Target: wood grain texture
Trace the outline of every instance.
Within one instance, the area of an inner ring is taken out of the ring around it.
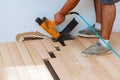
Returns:
[[[19,80],[19,77],[14,64],[8,49],[7,45],[6,44],[8,43],[1,43],[0,46],[0,51],[3,62],[5,71],[6,71],[7,75],[6,77],[10,80]]]
[[[35,40],[20,42],[14,42],[4,43],[0,43],[0,80],[55,80],[53,76],[52,77],[53,73],[50,72],[45,62],[45,61],[49,62],[52,68],[53,68],[60,80],[120,80],[120,59],[118,58],[112,53],[108,55],[103,56],[89,57],[84,57],[80,55],[83,50],[84,50],[91,45],[98,39],[92,39],[88,38],[76,37],[75,40],[73,40],[65,41],[66,46],[62,46],[59,42],[53,42],[53,41],[49,39]],[[120,53],[120,33],[112,33],[111,37],[110,42],[113,48],[119,53]],[[50,57],[51,51],[53,56],[54,55],[56,56],[54,57]],[[61,50],[57,50],[56,47],[60,49]]]
[[[20,55],[21,56],[23,60],[25,65],[28,72],[31,77],[32,80],[42,80],[42,78],[41,78],[37,69],[35,65],[33,60],[30,55],[29,52],[23,42],[16,42],[17,47],[19,51]]]
[[[39,53],[39,51],[38,53],[36,49],[35,49],[33,44],[35,43],[31,41],[27,41],[26,43],[25,41],[25,44],[34,62],[39,72],[40,77],[41,75],[42,80],[54,80],[51,75],[44,63]],[[46,76],[47,76],[47,77],[46,78]]]
[[[21,56],[20,55],[16,45],[14,44],[16,43],[7,43],[8,48],[14,63],[16,70],[18,73],[20,80],[31,80],[30,75],[29,75],[24,63]]]

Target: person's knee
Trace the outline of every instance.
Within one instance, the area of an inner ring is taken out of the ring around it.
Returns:
[[[101,2],[100,0],[101,4],[105,4],[110,5],[114,4],[120,1],[120,0],[101,0]]]

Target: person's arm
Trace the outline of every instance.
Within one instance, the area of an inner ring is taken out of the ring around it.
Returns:
[[[65,20],[65,17],[68,13],[70,11],[78,4],[80,0],[68,0],[63,7],[58,13],[56,13],[55,17],[55,21],[57,25],[61,23]]]
[[[59,13],[63,15],[67,15],[69,11],[70,11],[77,5],[80,0],[68,0],[63,7],[59,12]]]

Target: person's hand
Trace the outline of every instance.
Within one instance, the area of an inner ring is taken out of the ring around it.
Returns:
[[[63,23],[65,19],[65,15],[59,13],[59,12],[57,13],[56,13],[54,17],[56,25],[58,25],[62,23],[62,21]]]

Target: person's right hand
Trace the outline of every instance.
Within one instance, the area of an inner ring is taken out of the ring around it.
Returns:
[[[63,23],[65,19],[65,15],[59,13],[59,12],[57,13],[56,13],[54,17],[56,25],[58,25],[62,23],[62,21]]]

